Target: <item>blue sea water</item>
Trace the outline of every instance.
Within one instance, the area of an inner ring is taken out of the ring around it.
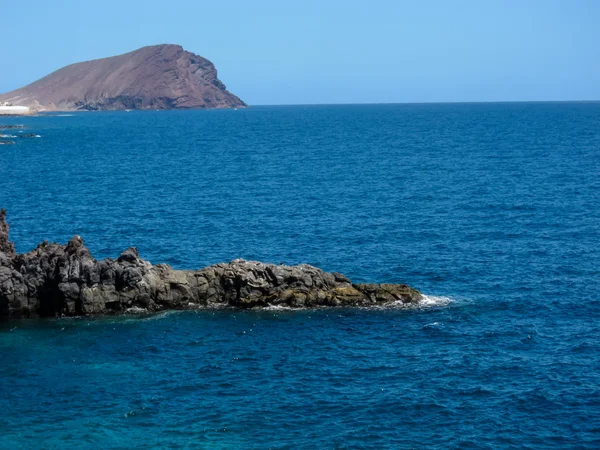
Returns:
[[[132,244],[152,263],[166,262],[177,268],[195,268],[240,257],[287,264],[308,263],[347,275],[356,282],[406,282],[428,295],[428,303],[416,309],[354,309],[179,312],[116,318],[34,320],[0,323],[0,449],[185,448],[225,449],[254,448],[600,448],[600,103],[509,103],[505,104],[457,104],[263,107],[217,111],[104,112],[5,119],[1,123],[22,123],[42,138],[19,139],[16,145],[0,147],[0,207],[6,207],[17,251],[25,252],[45,239],[62,242],[79,233],[97,258],[113,257]]]

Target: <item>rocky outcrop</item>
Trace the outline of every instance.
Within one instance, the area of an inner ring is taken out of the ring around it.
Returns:
[[[15,248],[13,243],[9,241],[9,226],[6,220],[6,210],[1,208],[0,213],[0,252],[11,258],[15,256]]]
[[[361,306],[418,303],[422,298],[421,294],[408,286],[399,284],[354,284],[340,273],[329,273],[308,265],[288,266],[241,260],[218,264],[194,271],[176,270],[165,264],[154,265],[140,258],[136,248],[128,248],[116,259],[94,260],[80,236],[75,236],[65,245],[43,242],[34,250],[24,254],[16,254],[14,246],[8,239],[9,228],[5,221],[5,210],[0,211],[0,317],[45,317],[123,313],[134,310],[156,311],[174,309],[233,307],[242,309],[278,305],[299,308],[326,306]]]
[[[216,69],[212,62],[200,56],[184,50],[181,46],[166,44],[146,47],[121,55],[73,64],[62,68],[37,81],[17,90],[0,95],[0,100],[29,107],[36,111],[64,110],[170,109],[181,108],[230,108],[247,106],[244,102],[227,90],[225,85],[218,79]]]

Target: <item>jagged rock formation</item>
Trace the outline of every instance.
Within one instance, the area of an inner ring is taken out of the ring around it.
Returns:
[[[1,208],[0,213],[0,252],[11,258],[15,256],[15,248],[13,243],[9,241],[9,226],[6,220],[6,210]]]
[[[164,264],[154,265],[140,258],[135,248],[126,249],[117,260],[107,259],[100,261],[94,259],[79,236],[75,236],[65,245],[43,242],[34,250],[24,254],[16,254],[14,246],[8,239],[9,228],[5,220],[5,210],[0,211],[0,317],[44,317],[122,313],[137,309],[152,311],[206,307],[224,307],[247,308],[281,305],[298,308],[322,306],[362,306],[404,303],[418,303],[422,298],[420,293],[406,285],[384,284],[352,284],[349,279],[339,273],[329,273],[308,265],[287,266],[240,260],[210,266],[197,271],[175,270]]]
[[[245,103],[228,91],[223,83],[217,77],[217,72],[213,63],[202,57],[186,51],[180,45],[158,45],[145,47],[126,54],[69,65],[58,70],[37,81],[17,90],[0,95],[0,101],[10,102],[16,105],[27,106],[35,110],[108,110],[133,109],[213,108],[245,107]]]

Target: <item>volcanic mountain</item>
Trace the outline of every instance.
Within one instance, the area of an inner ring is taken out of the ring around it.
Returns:
[[[247,106],[244,102],[227,90],[225,85],[217,78],[217,71],[213,63],[202,57],[184,50],[180,45],[166,45],[147,46],[122,55],[73,64],[62,68],[22,88],[0,95],[0,102],[10,102],[16,105],[28,106],[36,110],[101,110],[199,108],[226,108]]]

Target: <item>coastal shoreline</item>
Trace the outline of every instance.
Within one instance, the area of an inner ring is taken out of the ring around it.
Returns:
[[[67,316],[114,315],[171,310],[235,308],[241,309],[283,307],[301,309],[317,307],[417,305],[425,298],[420,292],[404,284],[356,284],[340,273],[324,271],[316,267],[304,264],[294,266],[278,265],[240,259],[195,270],[176,270],[165,264],[154,265],[140,257],[136,248],[128,248],[116,259],[95,260],[79,236],[73,237],[66,245],[44,242],[28,253],[17,254],[14,245],[9,239],[9,227],[5,220],[6,212],[3,208],[0,212],[0,318],[58,317]]]

